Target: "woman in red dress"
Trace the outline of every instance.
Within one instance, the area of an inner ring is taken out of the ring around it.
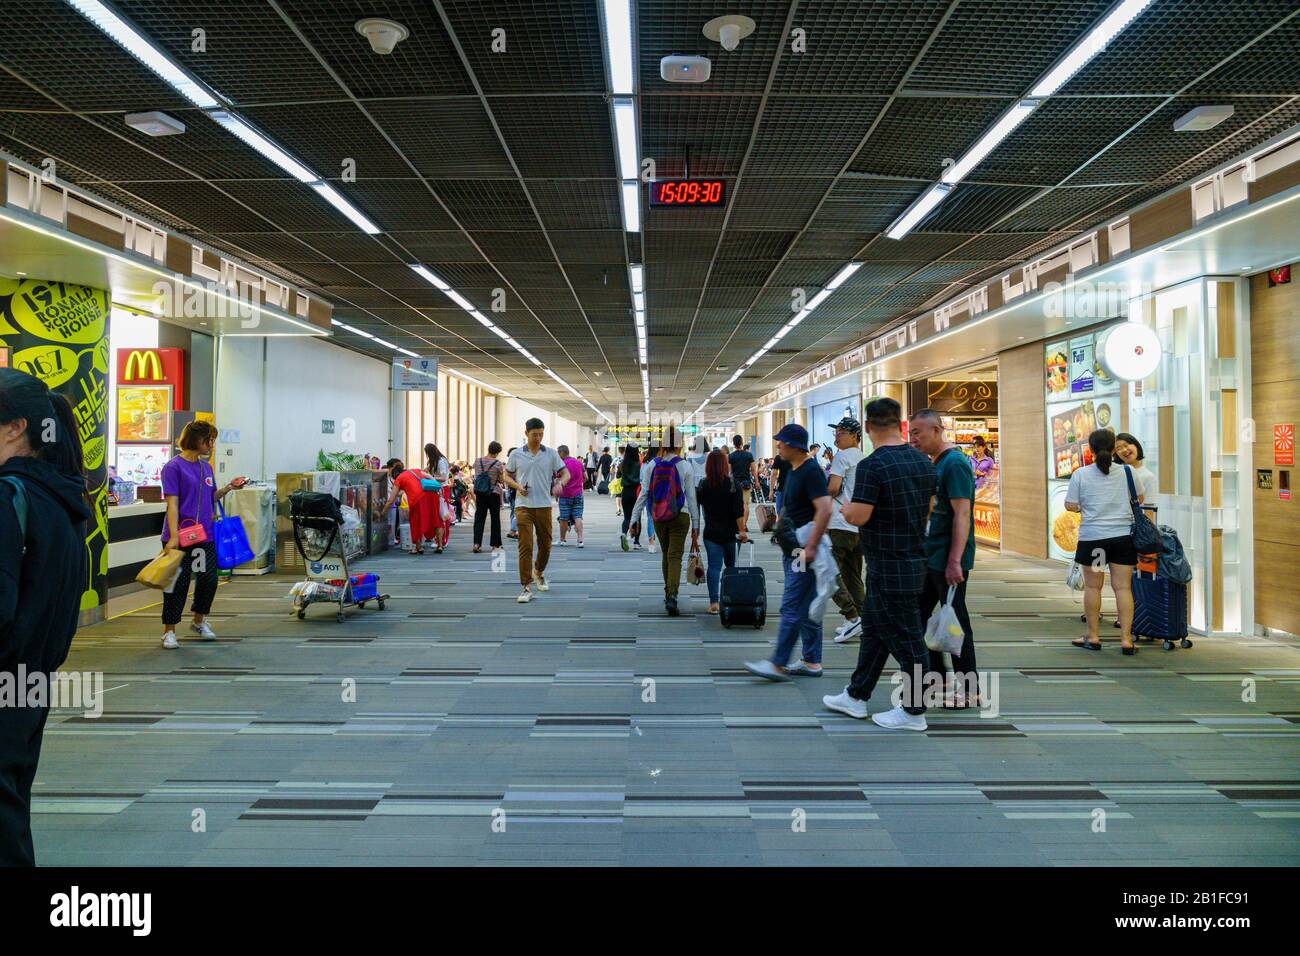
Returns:
[[[430,509],[436,511],[436,501],[431,494],[426,494],[421,485],[420,472],[406,469],[399,459],[391,459],[387,466],[390,476],[392,487],[390,497],[381,513],[386,513],[388,508],[393,507],[400,495],[405,495],[408,505],[410,535],[413,549],[410,553],[423,555],[423,540],[431,533],[427,513]]]

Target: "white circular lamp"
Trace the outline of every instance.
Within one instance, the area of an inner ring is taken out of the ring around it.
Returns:
[[[1150,376],[1157,370],[1161,356],[1161,346],[1157,332],[1144,323],[1129,321],[1115,325],[1103,334],[1097,345],[1097,357],[1105,373],[1115,380],[1124,382],[1141,380]]]

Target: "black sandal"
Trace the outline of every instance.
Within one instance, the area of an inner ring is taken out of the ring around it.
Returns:
[[[1084,649],[1095,651],[1101,651],[1101,644],[1100,640],[1094,644],[1085,637],[1081,637],[1071,641],[1071,645]]]
[[[1123,655],[1128,656],[1132,656],[1136,654],[1139,649],[1136,643],[1129,646],[1122,646],[1121,649]]]

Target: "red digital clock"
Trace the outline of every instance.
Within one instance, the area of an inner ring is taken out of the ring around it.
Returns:
[[[649,185],[649,205],[653,207],[706,207],[723,205],[725,197],[724,181],[720,180],[666,180],[652,181]]]

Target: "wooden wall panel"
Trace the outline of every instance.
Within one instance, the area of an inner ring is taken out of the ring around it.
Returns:
[[[1153,203],[1130,216],[1130,250],[1135,251],[1147,248],[1192,228],[1194,224],[1193,206],[1190,189],[1180,189],[1170,195]]]
[[[1047,558],[1047,469],[1046,412],[1044,393],[1044,344],[1039,342],[999,353],[999,426],[1002,540],[1003,550],[1040,558]]]
[[[1255,617],[1258,624],[1294,633],[1300,630],[1300,588],[1296,588],[1295,569],[1300,566],[1300,544],[1295,530],[1300,526],[1300,500],[1282,501],[1278,496],[1278,470],[1290,470],[1294,487],[1297,469],[1274,465],[1272,438],[1274,424],[1300,422],[1300,337],[1295,331],[1300,324],[1300,283],[1294,282],[1269,288],[1266,273],[1250,278],[1251,352],[1252,374],[1251,413],[1255,423],[1252,469],[1272,469],[1274,489],[1270,491],[1253,490]]]

